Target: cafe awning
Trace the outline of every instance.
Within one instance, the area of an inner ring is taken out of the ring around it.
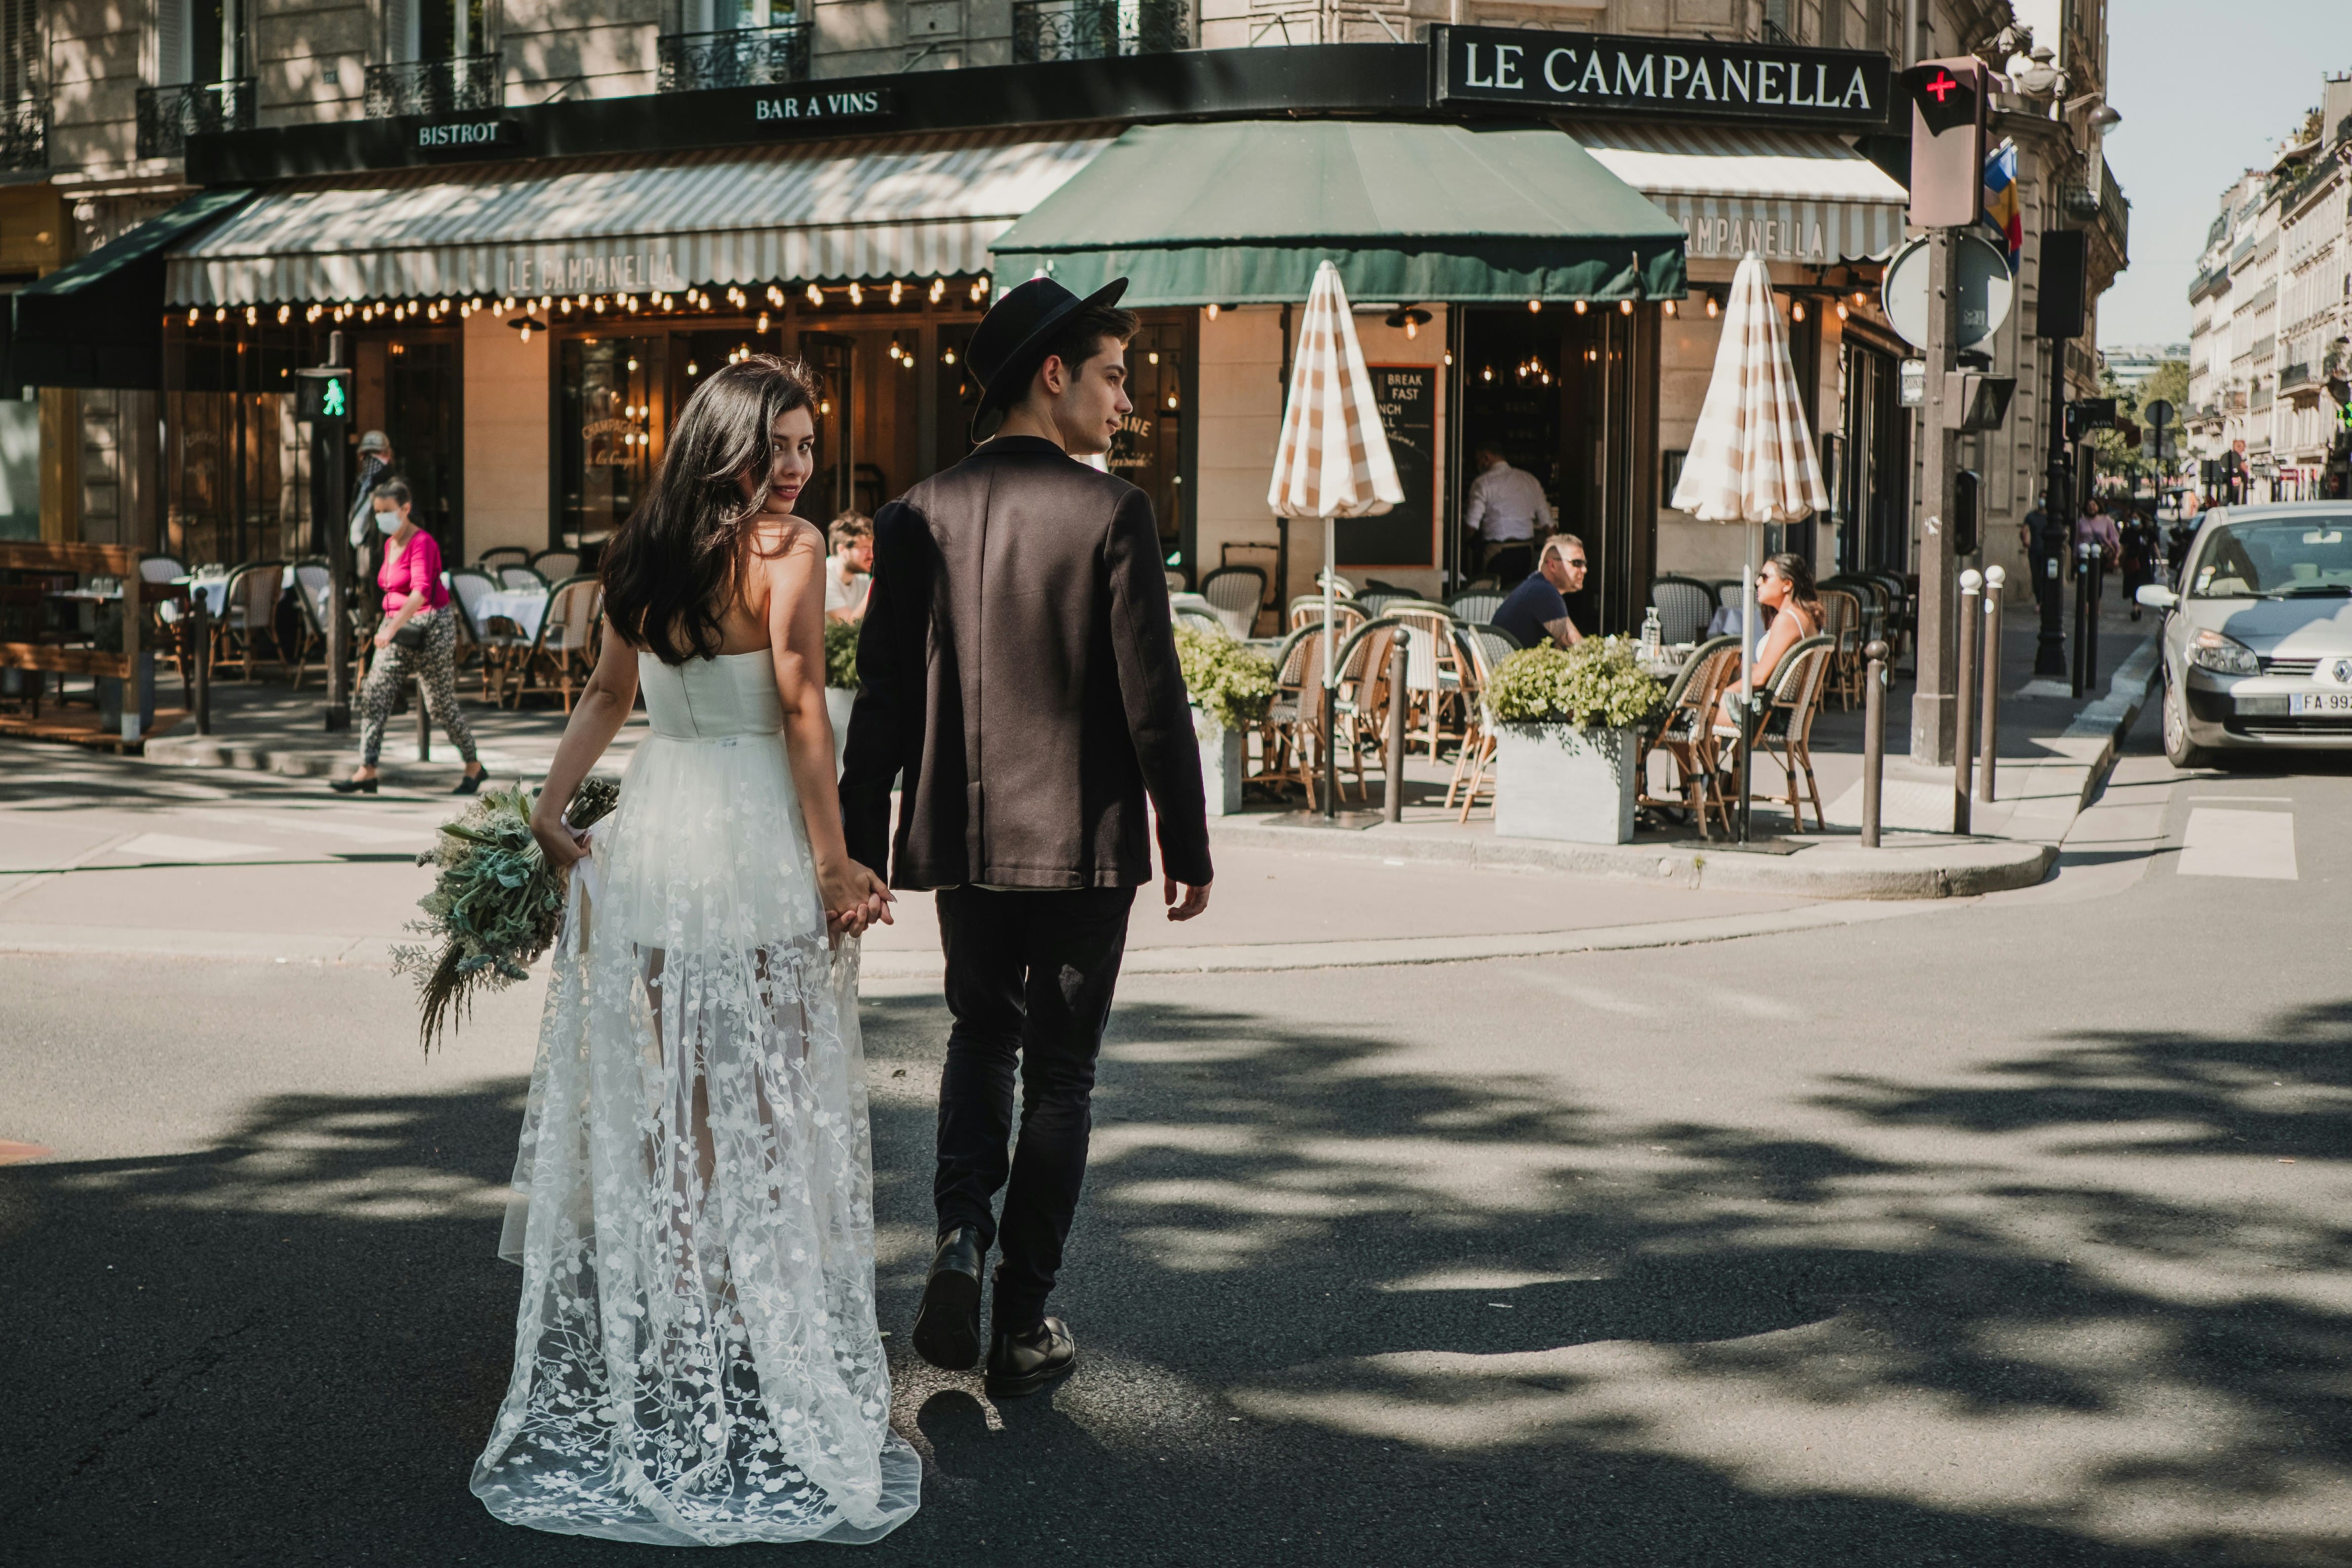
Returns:
[[[446,297],[639,292],[706,285],[926,278],[988,270],[990,241],[1075,174],[1108,143],[1108,132],[1078,128],[1054,134],[973,133],[724,150],[661,160],[603,159],[541,173],[507,165],[446,166],[290,186],[267,194],[232,221],[176,249],[171,259],[167,302],[177,307]]]
[[[1045,272],[1082,294],[1121,274],[1132,279],[1124,302],[1134,307],[1304,301],[1320,261],[1334,261],[1349,297],[1364,301],[1657,299],[1684,293],[1683,229],[1557,129],[1517,123],[1487,126],[1298,120],[1133,126],[996,242],[998,273],[1007,280]]]
[[[151,218],[124,236],[29,284],[13,297],[14,316],[8,346],[10,379],[26,385],[78,388],[156,389],[162,386],[162,323],[168,248],[225,219],[253,198],[249,189],[218,189],[199,194]]]
[[[1685,232],[1689,258],[1737,260],[1752,249],[1763,259],[1822,264],[1882,256],[1903,239],[1906,190],[1835,134],[1754,128],[1580,121],[1563,128],[1599,162],[1674,218]]]

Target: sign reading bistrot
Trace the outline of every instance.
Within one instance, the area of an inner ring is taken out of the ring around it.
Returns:
[[[1876,128],[1887,120],[1891,68],[1882,53],[1694,39],[1455,26],[1433,27],[1439,100],[1507,105],[1532,111],[1566,110],[1729,118]]]

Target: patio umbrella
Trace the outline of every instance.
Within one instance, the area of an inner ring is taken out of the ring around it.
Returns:
[[[1747,726],[1752,700],[1751,668],[1757,645],[1755,587],[1764,524],[1801,521],[1829,502],[1766,265],[1752,251],[1742,259],[1734,279],[1708,390],[1671,504],[1701,521],[1747,525],[1747,565],[1742,595],[1741,721]],[[1739,838],[1748,838],[1750,751],[1745,729],[1739,752]]]
[[[1268,496],[1270,509],[1284,518],[1321,518],[1324,521],[1323,713],[1324,816],[1336,816],[1336,763],[1333,752],[1333,701],[1337,679],[1333,624],[1335,618],[1336,518],[1382,514],[1404,498],[1338,269],[1330,260],[1319,264],[1307,304]]]

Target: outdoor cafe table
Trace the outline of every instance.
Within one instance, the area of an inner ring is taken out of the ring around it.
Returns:
[[[503,617],[514,623],[525,639],[535,641],[551,596],[551,590],[496,590],[478,595],[473,604],[473,613],[478,620],[486,620],[494,616]]]

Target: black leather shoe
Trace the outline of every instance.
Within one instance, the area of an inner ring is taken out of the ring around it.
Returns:
[[[1038,1328],[1021,1333],[997,1332],[992,1339],[987,1363],[985,1388],[991,1398],[999,1399],[1030,1395],[1074,1370],[1076,1352],[1074,1338],[1059,1317],[1047,1317]]]
[[[941,1237],[932,1262],[911,1338],[916,1351],[929,1363],[946,1370],[968,1371],[979,1363],[982,1354],[980,1330],[981,1279],[983,1253],[976,1229],[961,1226]]]
[[[373,778],[362,781],[355,780],[330,780],[330,787],[335,793],[348,795],[354,794],[375,795],[379,793],[379,779]]]
[[[487,775],[486,772],[462,775],[458,783],[450,792],[453,795],[470,796],[476,795],[486,780]]]

